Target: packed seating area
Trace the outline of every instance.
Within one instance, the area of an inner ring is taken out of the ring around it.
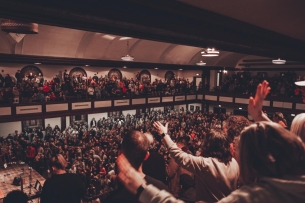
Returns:
[[[98,118],[89,122],[75,123],[65,129],[61,129],[57,126],[53,126],[47,125],[46,129],[26,129],[22,132],[15,131],[15,134],[11,134],[1,141],[2,147],[3,161],[9,164],[14,164],[22,161],[27,163],[42,175],[46,177],[49,175],[48,166],[48,161],[53,154],[62,154],[68,163],[67,172],[79,174],[83,181],[86,187],[88,196],[92,196],[109,192],[117,187],[116,177],[117,171],[115,166],[121,142],[127,132],[134,129],[144,132],[151,132],[155,138],[154,150],[163,156],[166,163],[169,163],[170,158],[164,145],[152,127],[152,121],[159,121],[164,124],[168,121],[171,136],[174,141],[182,138],[186,140],[187,147],[192,154],[200,155],[201,147],[203,143],[205,134],[211,129],[220,129],[228,116],[223,114],[214,114],[210,112],[195,111],[173,110],[168,109],[164,112],[155,110],[139,115],[130,115],[130,114],[106,118]],[[31,156],[31,151],[35,151]]]
[[[87,77],[83,77],[80,75],[74,75],[70,77],[66,70],[64,71],[63,78],[59,78],[56,74],[52,80],[45,80],[41,74],[37,75],[31,74],[22,76],[20,70],[18,70],[14,77],[7,74],[5,77],[0,74],[0,103],[12,103],[10,102],[20,103],[60,101],[82,99],[98,99],[124,97],[134,97],[148,95],[154,96],[169,95],[175,95],[195,93],[196,91],[200,91],[202,87],[201,82],[197,88],[194,82],[187,79],[173,77],[167,80],[155,79],[154,81],[146,80],[141,80],[138,72],[135,78],[128,78],[124,77],[120,79],[116,77],[109,78],[105,76],[98,77],[96,74]]]
[[[221,86],[215,88],[215,91],[224,92],[228,92],[247,95],[254,95],[258,84],[265,80],[269,82],[271,89],[271,96],[291,97],[295,97],[300,98],[302,95],[299,87],[294,84],[294,82],[304,80],[304,76],[299,76],[294,72],[288,71],[280,74],[268,75],[268,72],[259,72],[255,75],[251,72],[239,72],[235,73],[231,76],[224,77],[223,82]]]

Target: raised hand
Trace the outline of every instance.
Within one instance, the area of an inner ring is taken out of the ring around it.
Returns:
[[[250,97],[249,100],[248,111],[255,121],[261,121],[265,120],[266,121],[270,121],[267,117],[262,114],[263,102],[266,97],[269,93],[271,89],[269,86],[269,84],[266,80],[262,82],[264,83],[258,85],[254,99],[253,97]]]
[[[153,125],[156,129],[156,130],[158,133],[160,135],[164,133],[165,134],[167,134],[168,130],[168,123],[164,124],[166,125],[164,126],[158,121],[157,121],[153,123]]]
[[[117,159],[117,163],[119,171],[120,171],[118,175],[119,180],[122,182],[126,189],[132,193],[132,194],[136,194],[137,193],[137,189],[144,183],[146,183],[146,182],[141,174],[134,169],[124,155],[125,154],[121,154]]]

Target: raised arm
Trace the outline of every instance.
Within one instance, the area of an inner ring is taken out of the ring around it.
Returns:
[[[197,157],[184,152],[179,148],[177,146],[171,139],[169,135],[167,134],[168,130],[168,123],[164,126],[158,121],[153,124],[153,125],[156,129],[158,133],[163,139],[165,143],[169,150],[169,152],[171,156],[175,161],[178,165],[195,174],[200,174],[202,173],[202,169],[211,166],[213,166],[211,159],[202,157]]]
[[[119,171],[120,171],[118,176],[120,180],[129,192],[130,192],[138,197],[140,202],[145,203],[149,202],[152,203],[184,203],[183,201],[179,200],[178,200],[169,193],[163,190],[162,191],[152,185],[146,185],[146,182],[139,172],[136,171],[130,164],[124,155],[125,154],[121,154],[117,159],[117,163]]]
[[[263,102],[264,100],[269,93],[271,89],[269,86],[269,83],[265,80],[260,84],[258,85],[254,99],[253,97],[249,97],[248,112],[251,115],[255,122],[264,121],[272,121],[262,112]]]

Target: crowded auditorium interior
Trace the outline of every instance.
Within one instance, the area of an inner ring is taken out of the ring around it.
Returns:
[[[28,202],[55,203],[165,203],[190,203],[231,202],[242,203],[305,202],[305,25],[305,2],[301,0],[245,1],[241,0],[223,1],[186,0],[148,1],[132,0],[98,1],[94,0],[76,1],[0,0],[0,203],[24,203]]]

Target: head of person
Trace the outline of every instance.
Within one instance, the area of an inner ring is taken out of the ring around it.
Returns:
[[[293,120],[291,126],[290,131],[301,138],[304,143],[305,143],[305,113],[300,113],[302,114],[298,114]]]
[[[138,170],[144,161],[145,160],[149,157],[149,151],[148,153],[149,147],[149,142],[146,136],[142,133],[138,131],[130,131],[126,134],[125,134],[121,145],[121,149],[123,153],[126,157],[132,166],[137,170]]]
[[[283,114],[280,112],[275,112],[273,115],[273,121],[279,123],[280,121],[284,122],[285,125],[287,125],[286,121]]]
[[[60,154],[55,154],[57,155],[52,156],[49,161],[49,166],[52,173],[56,174],[60,172],[60,171],[64,171],[67,165],[67,163],[64,157]]]
[[[238,152],[238,158],[240,169],[241,178],[245,184],[255,183],[260,177],[266,177],[281,178],[286,175],[295,175],[299,173],[304,173],[304,166],[305,150],[304,145],[299,137],[281,127],[279,124],[271,122],[261,122],[250,125],[242,132],[240,138]]]
[[[177,137],[176,143],[178,147],[182,149],[182,148],[187,146],[188,141],[184,138],[183,137],[179,137],[178,139]]]
[[[221,162],[227,164],[232,160],[232,156],[230,150],[230,145],[227,137],[223,131],[215,129],[211,129],[206,135],[202,150],[202,153],[204,157],[209,157],[216,158]]]
[[[23,192],[19,190],[14,190],[10,192],[9,192],[3,200],[3,203],[27,203],[28,199],[28,196]]]
[[[223,130],[228,137],[230,142],[233,142],[236,136],[237,137],[238,137],[244,128],[250,125],[251,123],[248,119],[243,116],[237,115],[232,115],[225,121],[225,125],[223,126]]]

